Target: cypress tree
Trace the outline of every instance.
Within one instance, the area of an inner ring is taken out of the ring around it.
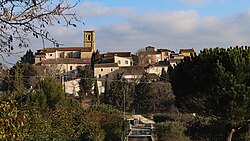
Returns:
[[[96,105],[99,105],[100,103],[100,97],[98,87],[97,81],[96,79],[94,85],[94,89],[95,101]]]

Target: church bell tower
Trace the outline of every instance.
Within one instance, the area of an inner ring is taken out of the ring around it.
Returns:
[[[96,51],[96,46],[95,35],[95,31],[84,31],[84,48],[92,48],[92,51]]]

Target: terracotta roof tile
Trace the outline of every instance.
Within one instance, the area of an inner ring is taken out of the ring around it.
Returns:
[[[92,50],[92,48],[90,47],[55,47],[53,48],[49,48],[39,49],[38,51],[53,52],[57,51],[55,50],[60,51],[76,51],[91,52]]]
[[[116,69],[116,73],[123,73],[125,75],[143,75],[145,72],[144,68],[139,66],[132,66],[130,67],[120,67],[117,71]]]
[[[183,52],[195,52],[194,49],[180,49],[180,53]]]
[[[105,54],[105,57],[114,57],[112,56],[116,55],[120,57],[131,57],[131,55],[132,57],[131,52],[109,52]]]
[[[118,67],[118,64],[116,63],[104,63],[100,64],[96,64],[94,65],[95,69],[97,67]]]

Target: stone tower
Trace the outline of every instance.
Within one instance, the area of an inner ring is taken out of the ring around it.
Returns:
[[[96,46],[95,35],[95,31],[84,31],[84,48],[90,48],[93,50],[91,51],[96,51]]]

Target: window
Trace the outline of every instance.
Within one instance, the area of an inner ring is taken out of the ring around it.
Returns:
[[[103,71],[103,69],[100,70]]]
[[[111,70],[112,71],[113,71],[112,67]]]
[[[70,70],[74,69],[72,68],[74,67],[70,66]]]
[[[80,52],[76,52],[76,58],[79,58],[80,56]]]
[[[71,52],[67,54],[68,58],[72,58],[73,56],[73,52]]]
[[[125,60],[125,64],[128,64],[128,60]]]
[[[118,64],[121,64],[121,62],[122,61],[118,60]]]
[[[48,54],[51,56],[52,56],[52,54]]]
[[[40,56],[39,60],[42,61],[42,58]]]
[[[61,53],[60,56],[60,58],[64,58],[64,53]]]
[[[106,74],[106,78],[108,78],[108,74]]]
[[[101,78],[101,74],[99,74],[99,78]]]
[[[87,37],[87,41],[91,41],[91,34],[87,34],[86,37]]]

